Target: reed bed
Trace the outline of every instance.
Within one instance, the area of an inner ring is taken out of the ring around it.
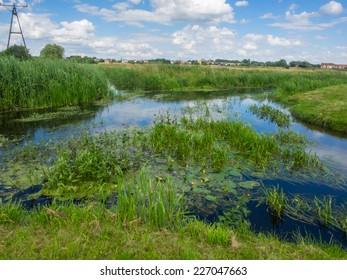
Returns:
[[[12,57],[0,57],[0,111],[18,110],[29,109],[44,107],[56,107],[87,103],[108,96],[109,92],[108,86],[108,82],[103,72],[96,67],[74,63],[64,60],[59,60],[33,59],[26,61],[20,61]]]
[[[275,97],[279,99],[283,99],[290,95],[332,85],[341,84],[346,84],[346,73],[334,71],[323,71],[319,70],[311,71],[283,71],[268,69],[240,69],[220,67],[189,66],[181,65],[163,65],[159,64],[151,65],[124,65],[119,64],[113,65],[103,66],[110,81],[117,89],[132,90],[142,90],[146,91],[159,90],[175,90],[198,89],[226,89],[238,87],[252,87],[271,88],[276,89]]]

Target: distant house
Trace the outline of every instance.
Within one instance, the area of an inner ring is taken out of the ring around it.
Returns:
[[[324,69],[347,69],[347,64],[342,64],[326,63],[321,63],[321,68]]]

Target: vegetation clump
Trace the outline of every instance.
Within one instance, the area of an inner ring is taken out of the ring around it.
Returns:
[[[281,110],[270,107],[272,106],[266,105],[258,106],[254,104],[249,107],[249,110],[260,118],[263,119],[269,119],[270,122],[275,122],[278,126],[283,127],[283,126],[288,127],[290,123],[290,118],[289,114],[283,113]]]
[[[90,65],[82,65],[63,60],[32,59],[29,61],[20,61],[12,57],[0,57],[0,74],[1,78],[0,87],[0,111],[40,108],[41,107],[58,107],[87,103],[109,96],[108,82],[103,72],[97,68]]]

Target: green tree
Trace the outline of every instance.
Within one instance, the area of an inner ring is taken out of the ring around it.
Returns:
[[[54,59],[62,59],[64,56],[65,49],[61,46],[54,44],[46,44],[44,48],[41,50],[40,55],[42,57]]]
[[[13,45],[2,52],[3,54],[8,56],[12,56],[18,59],[23,60],[31,58],[31,56],[27,48],[23,46]]]

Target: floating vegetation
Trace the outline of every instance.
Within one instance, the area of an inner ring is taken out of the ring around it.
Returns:
[[[45,121],[55,119],[61,119],[70,118],[79,115],[84,115],[93,114],[93,111],[83,110],[79,107],[73,106],[71,107],[64,107],[55,112],[51,112],[43,113],[34,112],[27,116],[17,119],[11,120],[14,122],[21,122],[25,123],[28,122],[32,122]]]
[[[260,107],[254,104],[254,105],[249,106],[249,110],[260,118],[263,119],[267,119],[271,122],[276,123],[278,126],[283,127],[283,126],[288,127],[290,123],[290,118],[289,114],[284,113],[278,109],[276,109],[268,105],[263,105]]]
[[[1,135],[0,136],[0,148],[8,144],[10,141],[8,138]]]

